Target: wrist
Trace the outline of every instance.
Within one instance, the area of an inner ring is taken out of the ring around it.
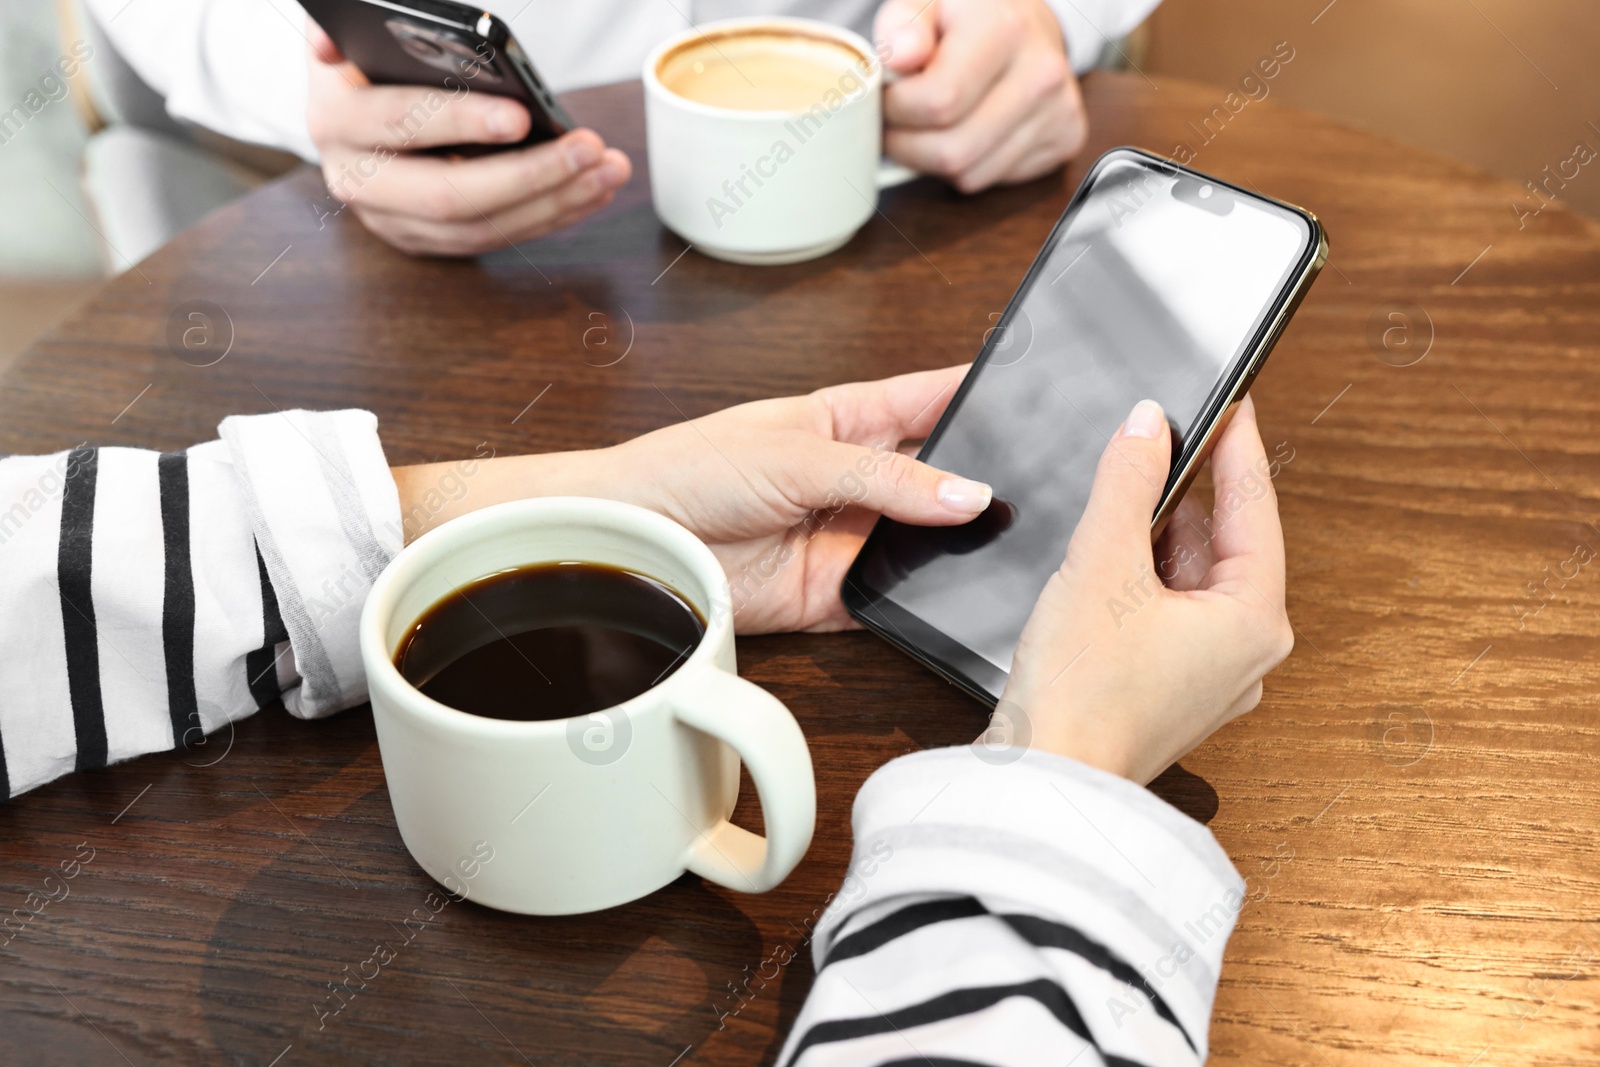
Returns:
[[[1058,45],[1062,56],[1070,58],[1070,44],[1067,38],[1067,30],[1062,18],[1056,7],[1046,0],[1036,0],[1036,11],[1044,38]]]
[[[395,467],[391,468],[400,502],[401,522],[405,544],[453,518],[496,504],[524,498],[569,495],[610,496],[609,483],[615,480],[609,449],[496,457],[492,448],[485,443],[470,457],[451,461]]]
[[[1102,739],[1081,733],[1071,736],[1053,731],[1045,731],[1030,740],[1028,747],[1068,758],[1085,765],[1141,784],[1132,763],[1119,746],[1108,744]]]
[[[1013,700],[1003,697],[991,716],[989,727],[979,742],[993,742],[998,740],[1065,757],[1079,763],[1138,783],[1136,761],[1131,756],[1125,731],[1094,725],[1101,718],[1067,714],[1061,709],[1051,709],[1048,714],[1034,716]]]

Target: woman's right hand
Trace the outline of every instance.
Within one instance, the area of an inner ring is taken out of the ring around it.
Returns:
[[[513,145],[529,133],[530,116],[519,102],[472,89],[469,76],[461,75],[456,91],[419,86],[373,86],[353,63],[348,62],[320,27],[308,20],[309,59],[308,124],[330,193],[351,208],[365,226],[384,241],[412,255],[469,256],[529,240],[571,224],[607,205],[632,174],[629,158],[588,129],[574,130],[553,141],[467,159],[416,154],[418,149],[470,143]]]
[[[1169,470],[1171,433],[1160,407],[1150,400],[1137,405],[1102,456],[1089,502],[1070,543],[1065,560],[1044,589],[1022,635],[1009,680],[985,740],[997,738],[1066,756],[1145,784],[1227,722],[1258,704],[1264,676],[1289,654],[1295,634],[1284,610],[1285,562],[1276,497],[1250,398],[1245,398],[1210,458],[1216,492],[1208,532],[1202,507],[1186,499],[1161,542],[1160,574],[1150,535],[1150,521]]]

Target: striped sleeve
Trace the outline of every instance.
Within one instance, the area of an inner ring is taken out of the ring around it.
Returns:
[[[913,1064],[1059,1067],[1063,1065],[1199,1065],[1206,1058],[1210,1015],[1223,949],[1244,899],[1244,884],[1208,830],[1126,780],[1047,753],[1017,749],[1016,760],[995,761],[990,752],[957,747],[904,756],[876,772],[861,789],[854,808],[855,849],[849,877],[817,925],[813,945],[817,979],[778,1060],[782,1067]]]
[[[291,412],[225,420],[221,439],[172,453],[85,446],[51,456],[0,459],[0,759],[0,796],[15,796],[73,770],[90,770],[149,752],[193,747],[212,731],[279,700],[302,717],[326,714],[366,699],[356,642],[357,620],[372,578],[401,546],[400,507],[370,412]]]
[[[301,718],[318,717],[363,701],[367,691],[358,646],[358,622],[368,589],[403,543],[397,491],[378,442],[376,417],[362,410],[325,413],[290,411],[279,414],[228,418],[219,427],[232,459],[244,514],[248,517],[282,624],[287,633],[301,682],[282,696],[287,709]]]

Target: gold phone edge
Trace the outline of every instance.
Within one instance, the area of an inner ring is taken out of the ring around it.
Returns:
[[[1329,256],[1329,245],[1326,233],[1315,214],[1296,205],[1285,204],[1310,218],[1318,234],[1318,245],[1316,253],[1297,277],[1290,297],[1284,304],[1269,329],[1262,334],[1262,340],[1249,354],[1249,370],[1238,378],[1221,414],[1212,424],[1198,448],[1194,451],[1171,491],[1163,500],[1152,521],[1151,532],[1152,543],[1158,540],[1203,465],[1209,458],[1216,439],[1228,426],[1240,402],[1264,364],[1266,357],[1275,346],[1288,321],[1297,310]]]

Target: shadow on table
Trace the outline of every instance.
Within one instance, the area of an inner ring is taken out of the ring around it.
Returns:
[[[1060,172],[1029,183],[966,197],[939,181],[923,179],[884,193],[878,212],[842,250],[806,263],[767,267],[730,264],[685,251],[687,243],[661,225],[645,195],[636,192],[569,230],[477,258],[485,277],[484,295],[546,296],[553,287],[575,294],[580,304],[603,311],[627,306],[639,322],[689,322],[739,311],[789,289],[812,285],[841,273],[876,275],[893,270],[908,260],[921,260],[932,281],[950,280],[936,263],[938,254],[1021,213],[1034,211],[1046,200],[1067,200]],[[1048,231],[1047,225],[1038,235],[1041,243]]]
[[[691,875],[634,904],[591,915],[545,918],[516,915],[446,898],[407,854],[394,827],[386,788],[372,790],[306,841],[296,841],[238,892],[213,928],[205,953],[197,1002],[224,1061],[266,1063],[292,1043],[295,1062],[452,1063],[516,1060],[517,1051],[543,1067],[600,1063],[661,1067],[717,1029],[726,986],[763,955],[760,933],[751,920]]]
[[[1160,798],[1198,822],[1209,825],[1219,809],[1219,799],[1216,791],[1209,782],[1175,763],[1149,784],[1148,788]]]
[[[786,634],[739,638],[738,649],[740,673],[768,689],[791,709],[806,732],[815,761],[828,765],[830,773],[819,777],[819,798],[847,813],[856,787],[879,765],[907,751],[970,744],[983,730],[988,717],[986,707],[879,639],[863,632],[822,635]],[[1198,822],[1209,824],[1220,807],[1217,793],[1207,781],[1176,764],[1149,784],[1151,791]]]

